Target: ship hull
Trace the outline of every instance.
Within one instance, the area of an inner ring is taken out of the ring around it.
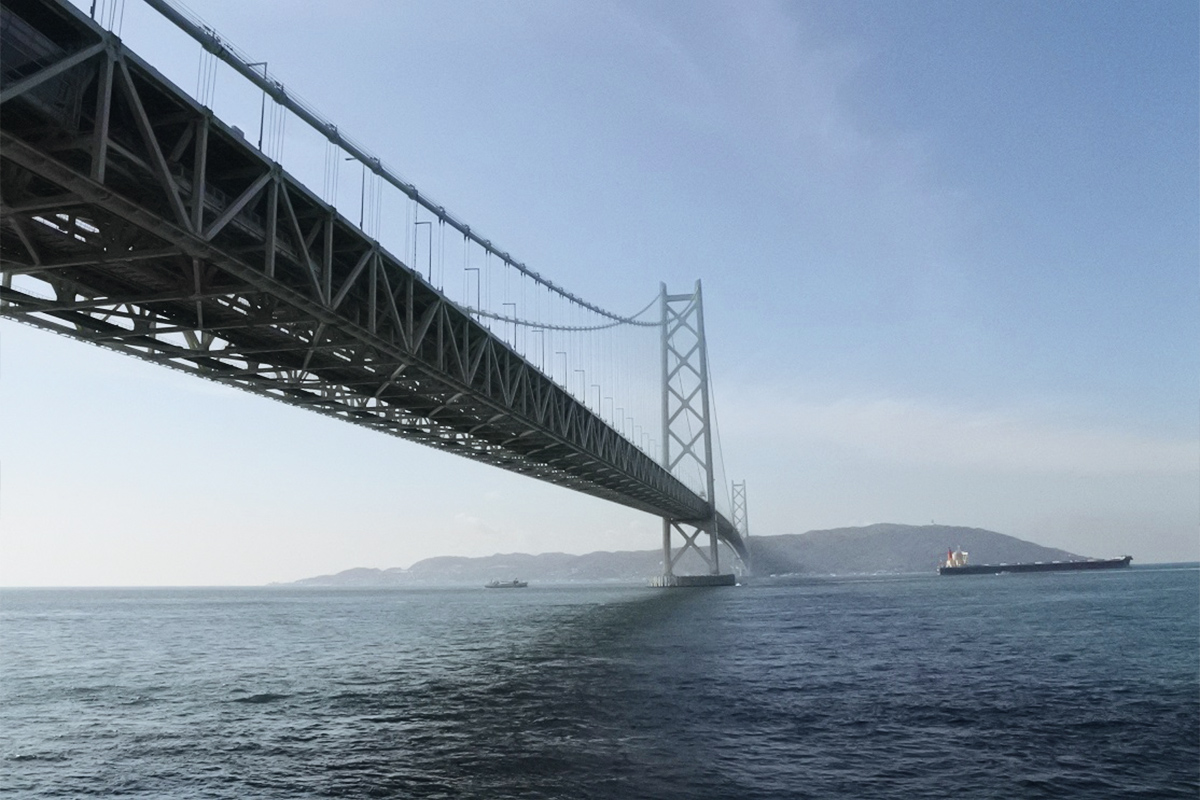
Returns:
[[[1082,561],[1048,562],[984,565],[942,566],[938,570],[940,575],[965,575],[1015,573],[1071,571],[1112,569],[1128,567],[1132,559],[1129,555],[1122,558],[1110,559],[1093,559]]]

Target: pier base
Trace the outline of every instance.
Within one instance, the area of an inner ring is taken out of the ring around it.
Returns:
[[[662,588],[710,587],[717,586],[733,586],[737,584],[737,576],[733,574],[709,574],[705,575],[665,575],[654,578],[651,582],[651,587]]]

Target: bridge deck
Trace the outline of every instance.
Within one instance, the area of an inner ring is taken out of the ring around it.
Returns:
[[[711,506],[362,231],[69,4],[45,0],[5,0],[0,127],[1,268],[0,314],[309,409],[653,513],[678,519],[708,519]],[[722,535],[741,550],[735,529],[721,518]]]

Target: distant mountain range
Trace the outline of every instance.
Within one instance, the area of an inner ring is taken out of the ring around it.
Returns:
[[[944,559],[948,548],[968,550],[971,564],[1008,563],[1079,559],[1083,557],[1059,549],[1051,548],[985,529],[936,525],[914,526],[884,523],[864,527],[811,531],[807,533],[755,538],[751,539],[754,574],[761,575],[795,573],[844,575],[848,574],[907,573],[933,572]]]
[[[936,525],[920,526],[877,524],[872,526],[812,531],[801,534],[753,537],[748,539],[755,576],[791,574],[830,575],[932,573],[949,548],[968,550],[972,563],[988,563],[1067,560],[1083,557],[984,529]],[[408,568],[357,568],[296,581],[291,585],[328,586],[398,586],[479,585],[494,580],[520,579],[540,583],[643,583],[662,572],[661,550],[597,552],[582,555],[555,553],[533,555],[516,553],[477,557],[435,557],[418,562]],[[675,570],[680,575],[707,571],[700,559],[691,553]],[[723,568],[736,560],[727,549],[722,555]]]

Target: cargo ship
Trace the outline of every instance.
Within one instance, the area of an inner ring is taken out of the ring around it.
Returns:
[[[1106,559],[1090,559],[1074,561],[1059,561],[1006,564],[967,564],[968,552],[961,550],[948,550],[946,560],[938,567],[939,575],[962,575],[1093,570],[1129,567],[1132,557],[1127,555],[1120,558]]]
[[[522,588],[526,588],[528,585],[527,581],[514,580],[506,581],[494,580],[486,584],[484,588],[493,589]]]

